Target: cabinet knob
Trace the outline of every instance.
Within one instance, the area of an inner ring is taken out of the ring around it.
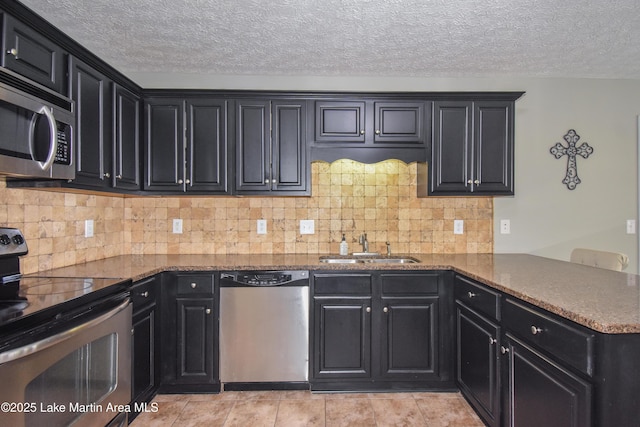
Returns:
[[[183,184],[183,180],[182,179],[178,179],[177,183],[179,184]]]
[[[205,312],[207,315],[211,314],[211,309],[209,308],[208,307],[205,311]]]
[[[270,183],[270,179],[266,178],[268,179],[265,179],[265,184],[269,184]]]
[[[18,56],[18,52],[17,48],[11,48],[11,49],[7,51],[7,54],[14,55],[12,56],[16,57]]]
[[[467,182],[467,184],[471,185],[473,182],[470,178]]]
[[[384,313],[387,313],[389,311],[388,307],[384,307],[383,310]]]
[[[141,296],[145,298],[147,298],[149,294],[149,292],[147,291],[140,293],[140,297]]]
[[[118,175],[116,175],[116,179],[120,180],[121,178],[122,180],[122,175],[120,174]]]
[[[495,338],[491,337],[489,339],[489,344],[491,345],[496,344],[497,340]]]
[[[185,184],[190,184],[190,179],[186,179],[185,182]]]
[[[361,131],[360,129],[360,134],[363,135],[365,134],[365,130],[363,128]]]
[[[541,333],[542,331],[542,329],[533,325],[532,325],[530,329],[532,334],[535,335],[537,335]]]
[[[472,292],[470,290],[467,295],[468,295],[469,298],[473,298],[477,296],[478,295]]]
[[[479,185],[480,183],[481,182],[477,179],[473,181],[475,182],[474,183],[475,185]]]
[[[366,307],[366,312],[369,313],[371,312],[371,307]]]
[[[500,349],[501,354],[503,354],[503,355],[508,353],[509,351],[509,349],[504,347],[505,346],[501,346]]]
[[[197,286],[198,285],[194,282],[193,281],[190,285],[192,289],[195,289]]]
[[[376,135],[379,135],[381,133],[379,129],[376,129],[375,132]]]
[[[109,172],[107,172],[102,175],[106,178],[110,178],[110,176],[111,176]]]

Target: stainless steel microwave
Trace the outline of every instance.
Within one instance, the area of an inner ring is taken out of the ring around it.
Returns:
[[[74,104],[71,100],[21,77],[7,69],[0,67],[0,175],[33,178],[75,179],[74,149],[73,140],[75,123]]]

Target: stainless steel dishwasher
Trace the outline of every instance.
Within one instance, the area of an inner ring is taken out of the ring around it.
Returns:
[[[220,273],[220,377],[225,390],[291,389],[308,387],[309,352],[309,271],[233,271]]]

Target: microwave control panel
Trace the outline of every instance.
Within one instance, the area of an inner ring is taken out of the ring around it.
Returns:
[[[60,164],[71,165],[71,155],[70,142],[64,124],[62,129],[58,128],[57,135],[57,140],[58,140],[56,157],[54,162]]]

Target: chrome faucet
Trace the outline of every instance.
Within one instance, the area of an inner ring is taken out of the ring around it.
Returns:
[[[367,235],[368,234],[364,233],[360,236],[359,241],[359,242],[362,246],[362,249],[364,253],[368,253],[369,251],[369,244],[367,239]]]

